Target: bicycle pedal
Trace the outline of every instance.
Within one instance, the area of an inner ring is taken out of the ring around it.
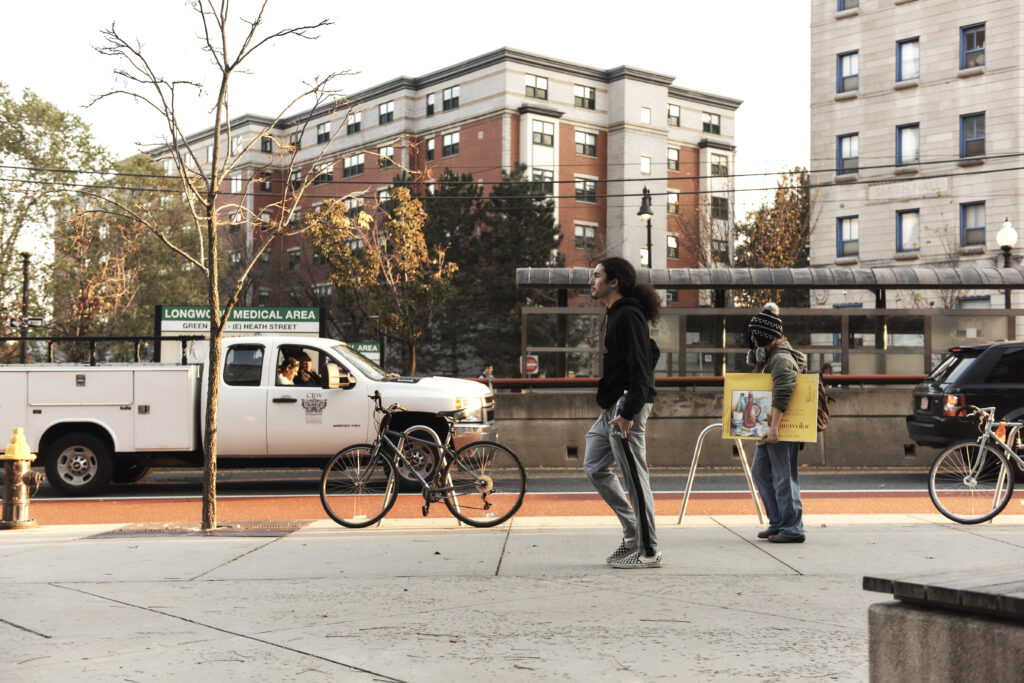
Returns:
[[[425,505],[421,507],[422,514],[424,517],[428,516],[429,509],[429,505]]]

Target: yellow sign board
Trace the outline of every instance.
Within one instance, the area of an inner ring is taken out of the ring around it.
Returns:
[[[772,399],[772,379],[770,373],[726,373],[725,378],[723,404],[723,438],[730,439],[738,438],[763,440],[770,427]],[[817,414],[818,374],[798,374],[792,396],[779,426],[779,441],[813,442],[817,440]]]

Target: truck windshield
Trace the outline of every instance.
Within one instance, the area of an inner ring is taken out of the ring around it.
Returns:
[[[331,347],[331,351],[338,355],[346,363],[356,368],[364,375],[371,380],[378,381],[384,378],[386,374],[384,370],[368,358],[359,353],[346,344],[340,343]]]

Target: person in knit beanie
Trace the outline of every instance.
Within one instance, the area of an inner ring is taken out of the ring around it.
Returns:
[[[806,355],[793,349],[783,334],[783,324],[776,303],[767,303],[748,323],[748,339],[752,348],[748,355],[748,362],[753,361],[757,370],[772,376],[772,405],[769,430],[764,439],[758,442],[751,466],[751,473],[765,508],[769,523],[768,528],[758,533],[758,537],[774,543],[801,543],[805,541],[799,483],[797,459],[800,443],[779,440],[779,429],[783,413],[787,409],[795,387],[797,375],[806,364]]]

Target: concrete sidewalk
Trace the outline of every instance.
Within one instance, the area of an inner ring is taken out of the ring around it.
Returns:
[[[886,598],[860,589],[863,575],[896,575],[990,563],[1024,563],[1024,519],[1010,514],[982,526],[958,526],[933,515],[807,516],[807,542],[780,546],[756,540],[755,517],[690,517],[679,527],[673,518],[659,519],[659,537],[667,565],[657,570],[613,570],[602,561],[620,540],[614,518],[519,518],[494,530],[462,529],[449,520],[386,520],[382,529],[348,530],[322,520],[278,536],[116,533],[123,525],[46,527],[0,532],[0,580],[5,588],[0,604],[0,633],[5,644],[0,681],[105,680],[300,680],[503,681],[574,680],[648,681],[653,680],[867,680],[867,607]]]

